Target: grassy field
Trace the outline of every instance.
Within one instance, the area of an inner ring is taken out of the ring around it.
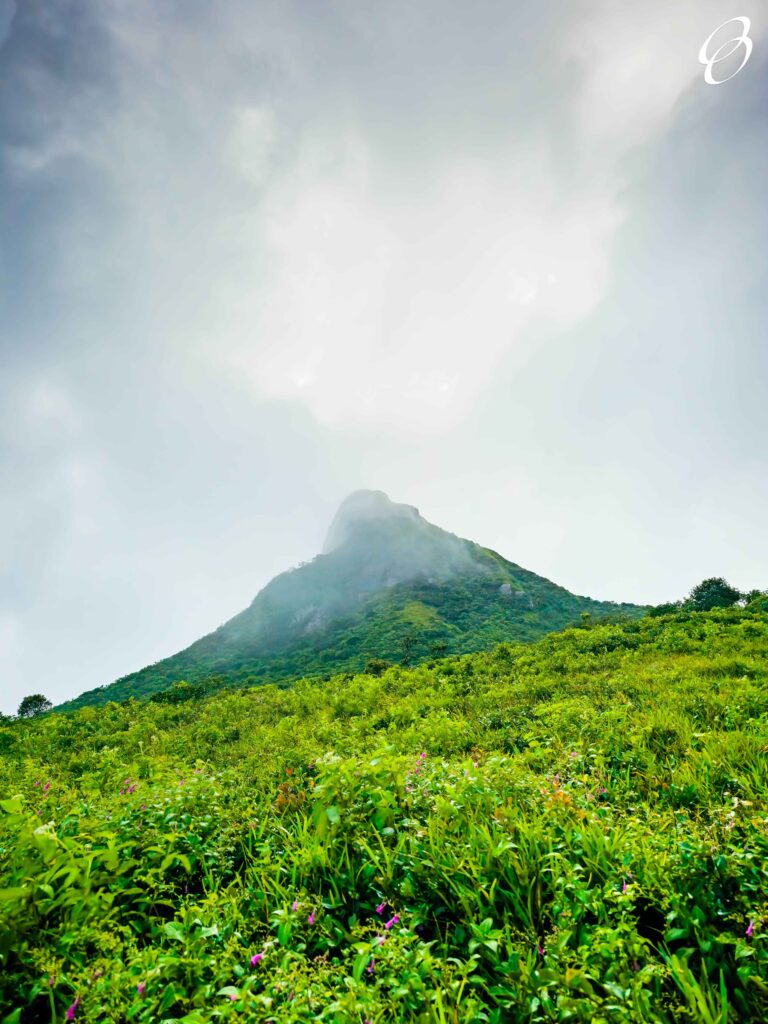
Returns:
[[[169,704],[124,702],[0,726],[0,1019],[9,1022],[312,1021],[367,1022],[756,1022],[768,1019],[768,615],[755,609],[671,614],[566,631],[538,641],[372,675],[340,675],[324,683],[299,682],[289,690],[266,686]]]

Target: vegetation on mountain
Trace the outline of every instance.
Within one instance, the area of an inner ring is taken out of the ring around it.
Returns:
[[[635,605],[596,601],[574,594],[480,546],[430,524],[412,507],[391,502],[380,492],[356,492],[344,502],[330,528],[324,551],[312,561],[274,578],[256,597],[250,607],[182,652],[81,696],[64,706],[73,708],[133,697],[146,698],[184,682],[208,692],[226,685],[248,686],[312,676],[327,677],[339,671],[360,671],[371,660],[413,664],[446,654],[484,650],[507,640],[529,641],[577,622],[584,612],[595,618],[642,615],[644,609]]]
[[[768,617],[758,596],[745,607],[674,613],[619,623],[592,622],[536,641],[404,667],[374,663],[372,673],[341,673],[326,682],[299,681],[290,690],[269,685],[192,700],[112,703],[0,725],[0,1018],[11,1024],[73,1020],[85,1022],[372,1022],[642,1022],[714,1024],[764,1021],[768,1013]]]

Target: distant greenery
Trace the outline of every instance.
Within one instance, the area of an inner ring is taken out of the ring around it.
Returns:
[[[382,589],[324,622],[320,628],[304,632],[296,624],[295,596],[278,615],[267,587],[246,612],[178,654],[125,677],[104,688],[88,691],[63,707],[75,708],[134,697],[143,698],[170,688],[182,681],[207,686],[250,686],[312,676],[327,677],[339,671],[361,671],[371,659],[412,665],[445,654],[486,650],[503,641],[532,641],[577,622],[584,611],[594,618],[638,617],[646,610],[636,605],[601,602],[578,596],[483,549],[476,548],[487,569],[482,575],[464,575],[448,580],[413,580]],[[276,579],[271,585],[291,580],[304,601],[317,601],[317,590],[341,588],[336,578],[330,575],[327,555],[310,564]]]
[[[723,1024],[768,1019],[768,618],[757,597],[749,606],[583,625],[541,640],[404,668],[373,663],[373,674],[342,673],[325,682],[300,681],[288,690],[272,685],[187,699],[183,694],[25,719],[0,726],[0,1020],[16,1024],[73,1020],[87,1022],[350,1022],[462,1022],[639,1022]]]
[[[43,713],[49,710],[53,707],[52,703],[42,694],[35,694],[24,697],[20,703],[18,710],[18,717],[23,718],[29,718]]]
[[[663,603],[648,610],[652,616],[665,615],[680,610],[707,611],[716,608],[728,608],[740,603],[768,610],[768,592],[753,590],[743,593],[731,585],[721,577],[712,577],[704,580],[693,588],[687,598],[681,601]]]

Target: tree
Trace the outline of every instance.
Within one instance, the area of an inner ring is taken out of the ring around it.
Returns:
[[[692,589],[686,603],[688,608],[698,611],[705,611],[718,607],[731,607],[741,599],[742,595],[737,589],[733,587],[723,578],[709,578],[704,580]]]
[[[682,603],[678,601],[679,602],[669,602],[650,607],[647,613],[650,617],[660,617],[664,615],[672,614],[681,610]]]
[[[24,697],[21,702],[18,709],[18,718],[31,718],[50,710],[53,706],[51,702],[42,694],[35,694]]]

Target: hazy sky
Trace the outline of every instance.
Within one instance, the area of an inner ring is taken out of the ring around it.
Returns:
[[[706,575],[723,575],[740,588],[768,587],[768,336],[768,195],[768,17],[755,0],[582,0],[214,0],[0,0],[0,710],[11,711],[31,691],[59,701],[172,653],[240,611],[272,575],[317,553],[337,504],[353,488],[381,488],[447,529],[478,541],[583,595],[651,603],[681,596]],[[720,86],[706,85],[698,49],[717,25],[736,15],[752,18],[753,53],[742,71]]]

